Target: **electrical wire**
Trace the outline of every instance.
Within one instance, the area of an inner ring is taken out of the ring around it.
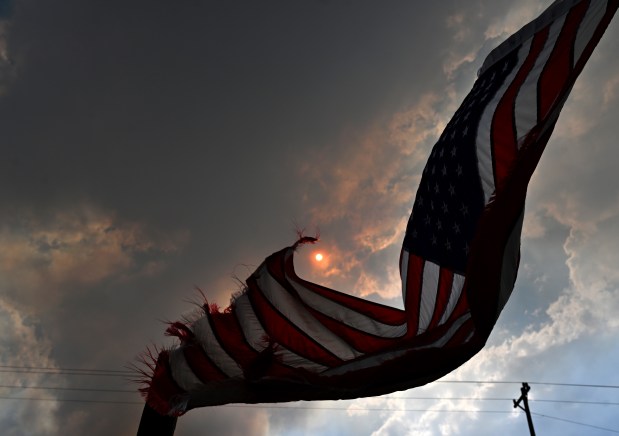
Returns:
[[[42,390],[73,391],[96,392],[125,393],[135,393],[138,391],[135,389],[131,390],[125,389],[118,389],[96,388],[65,387],[38,386],[34,386],[14,385],[0,385],[0,388],[11,389],[24,389]]]
[[[239,404],[228,404],[220,407],[233,408],[276,409],[307,410],[319,410],[356,412],[411,412],[424,413],[428,412],[441,413],[471,413],[494,414],[510,414],[514,411],[496,410],[452,409],[408,408],[358,407],[312,406],[302,405],[288,406],[284,405],[264,404],[249,405]],[[130,405],[143,406],[144,401],[126,401],[56,398],[0,396],[0,400],[33,401],[47,401],[90,404]],[[531,412],[532,415],[536,416],[614,433],[619,433],[619,430],[609,428],[558,417],[539,413]],[[103,392],[133,392],[135,391],[102,389],[45,387],[39,386],[16,386],[0,385],[0,388],[46,389]],[[508,398],[484,398],[462,397],[412,397],[408,399],[418,399],[439,400],[443,399],[464,400],[512,400]],[[588,402],[557,400],[537,400],[537,401],[583,404],[610,404],[617,405],[618,403]]]
[[[394,409],[392,408],[361,408],[318,406],[305,406],[263,405],[259,404],[255,405],[229,404],[220,407],[234,408],[265,409],[317,410],[339,411],[380,412],[388,411],[391,412],[413,412],[424,413],[428,412],[441,413],[471,413],[494,414],[509,414],[513,413],[512,411],[498,410],[453,409],[403,408]],[[143,401],[124,401],[102,400],[65,399],[57,398],[25,397],[14,397],[0,396],[0,399],[28,401],[45,401],[68,402],[98,404],[133,405],[143,405]],[[539,413],[531,412],[531,414],[539,417],[556,420],[568,423],[611,432],[619,434],[619,430],[612,429],[581,422]]]
[[[33,366],[4,365],[0,365],[0,368],[14,369],[25,370],[39,370],[62,371],[89,372],[98,373],[119,373],[123,374],[127,373],[131,373],[131,371],[123,370],[101,369],[83,368],[65,368],[55,367]]]
[[[573,424],[588,427],[615,433],[619,433],[619,430],[612,429],[604,427],[594,425],[580,422],[562,418],[547,415],[533,412],[531,412],[531,416],[532,415],[544,418],[556,420]]]
[[[510,414],[514,411],[492,410],[442,409],[416,408],[402,408],[398,409],[377,407],[373,408],[314,406],[298,405],[294,406],[278,405],[255,405],[229,404],[221,407],[240,408],[279,409],[353,411],[370,412],[398,411],[403,412],[470,413],[499,414]],[[35,366],[0,365],[0,373],[91,376],[92,377],[135,377],[136,373],[126,370],[87,368],[74,368]],[[0,388],[5,389],[37,390],[102,393],[137,393],[136,390],[100,388],[23,385],[2,384]],[[48,401],[91,404],[144,405],[144,401],[132,401],[62,398],[0,396],[0,400],[31,401]],[[384,398],[407,400],[419,400],[438,401],[442,400],[461,401],[512,401],[512,398],[492,397],[481,398],[477,397],[409,397],[385,396]],[[575,383],[547,382],[535,382],[527,382],[531,385],[567,387],[614,389],[619,389],[619,385]],[[535,416],[619,434],[619,430],[599,426],[535,412],[530,413]],[[542,399],[530,399],[531,402],[546,403],[597,405],[604,405],[617,406],[618,402]],[[434,383],[469,384],[521,384],[521,381],[489,380],[439,380]]]
[[[574,387],[601,388],[619,389],[619,385],[588,384],[565,383],[553,382],[539,382],[533,381],[527,383],[530,385],[542,385],[551,386]],[[433,383],[451,383],[458,384],[456,383],[471,384],[522,384],[522,381],[490,381],[468,380],[438,380]]]
[[[102,376],[134,377],[136,373],[129,370],[96,369],[92,368],[74,368],[52,367],[25,366],[9,365],[0,365],[0,373],[18,373],[25,374],[29,373],[36,374],[63,375]],[[529,385],[559,386],[566,387],[600,388],[611,389],[619,389],[619,385],[597,384],[573,383],[530,381]],[[523,381],[471,380],[438,380],[433,383],[464,384],[521,384]]]
[[[97,388],[71,387],[43,386],[21,385],[13,385],[1,384],[0,388],[6,389],[37,390],[64,391],[89,392],[124,393],[136,393],[136,389],[119,389]],[[435,397],[429,396],[425,397],[421,396],[408,397],[388,396],[384,396],[383,398],[391,399],[406,400],[439,401],[439,400],[454,401],[508,401],[510,402],[514,399],[507,397]],[[619,402],[591,401],[567,400],[541,399],[529,399],[530,402],[547,403],[574,404],[605,405],[609,405],[618,406]]]

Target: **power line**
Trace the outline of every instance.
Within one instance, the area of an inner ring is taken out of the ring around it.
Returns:
[[[70,375],[93,376],[102,376],[125,377],[131,377],[137,375],[134,373],[116,373],[94,372],[81,372],[58,370],[59,371],[37,370],[31,370],[27,369],[23,370],[17,369],[0,369],[0,373],[9,373],[32,374],[62,375]]]
[[[144,401],[125,401],[103,400],[74,399],[55,398],[29,397],[22,397],[0,396],[0,399],[8,400],[35,401],[45,401],[64,402],[87,403],[101,403],[106,404],[129,405],[144,405]]]
[[[432,409],[412,409],[406,408],[402,409],[384,408],[361,408],[317,406],[277,406],[272,404],[258,405],[227,404],[222,407],[240,407],[273,408],[308,409],[343,410],[366,411],[427,411]],[[0,385],[0,388],[19,389],[52,390],[67,391],[90,392],[127,393],[136,394],[136,390],[92,388],[53,387],[35,386]],[[512,401],[512,398],[486,398],[464,397],[414,397],[402,398],[392,397],[395,399],[420,400],[430,400],[435,401],[446,400],[500,401]],[[536,402],[579,404],[602,405],[619,405],[619,402],[576,401],[568,400],[561,400],[541,399]],[[0,399],[31,400],[36,401],[72,401],[77,402],[81,401],[98,402],[93,400],[67,399],[54,398],[22,397],[0,396]],[[133,402],[119,401],[118,404],[143,404],[143,402]],[[468,412],[483,412],[479,410],[471,410]],[[114,403],[114,401],[103,401],[106,403]]]
[[[528,382],[529,385],[543,385],[552,386],[575,387],[600,388],[606,388],[619,389],[619,385],[586,384],[567,383],[551,382],[537,382]],[[459,384],[457,383],[468,384],[521,384],[521,381],[492,381],[470,380],[438,380],[433,383],[452,383]]]
[[[577,404],[600,405],[619,405],[619,402],[613,402],[591,401],[584,401],[562,400],[558,400],[536,399],[529,399],[530,402],[535,402],[556,403]]]
[[[55,375],[101,376],[110,377],[134,377],[138,375],[136,372],[113,370],[62,368],[45,368],[8,366],[0,365],[0,373],[38,374]],[[529,382],[530,385],[539,385],[569,387],[594,388],[619,389],[619,385],[586,384],[550,382]],[[472,380],[438,380],[433,383],[473,384],[519,384],[522,382],[514,381],[494,381]]]
[[[584,426],[597,429],[611,432],[615,433],[619,433],[619,430],[616,430],[604,427],[598,426],[571,420],[552,416],[531,412],[531,414],[537,416],[550,419],[561,421],[577,425]]]
[[[231,404],[227,404],[219,407],[238,408],[269,409],[311,410],[347,411],[376,412],[412,412],[459,413],[507,414],[513,413],[511,411],[497,410],[453,409],[406,408],[392,409],[394,408],[361,408],[318,406],[295,406],[275,405],[271,404],[267,405],[255,404],[257,405]],[[22,397],[0,396],[0,399],[8,400],[27,401],[46,401],[94,404],[135,405],[144,405],[143,401],[90,400],[84,399],[49,398],[41,397]],[[615,433],[619,433],[619,430],[612,429],[563,418],[532,412],[532,415],[596,429]],[[550,402],[567,402],[556,400],[544,400]],[[581,403],[574,401],[566,401],[572,403]],[[452,398],[455,399],[468,399],[466,398]]]
[[[129,370],[101,369],[93,368],[74,368],[56,367],[34,366],[4,365],[0,365],[0,373],[22,373],[70,375],[99,376],[135,376],[136,372]],[[572,383],[533,381],[534,382],[527,382],[531,385],[560,386],[567,387],[604,388],[615,389],[619,389],[619,385],[597,384]],[[497,380],[438,380],[433,383],[464,384],[521,384],[521,381]]]
[[[95,388],[64,387],[37,386],[10,385],[0,385],[0,388],[13,389],[23,389],[46,390],[71,391],[98,392],[123,393],[137,393],[137,389],[130,390],[126,389],[117,389]]]
[[[0,385],[0,388],[9,389],[24,389],[60,391],[95,392],[124,393],[137,393],[137,389],[116,389],[98,388],[68,387],[46,386],[18,385]],[[421,396],[409,397],[386,396],[382,398],[405,400],[439,401],[443,400],[450,401],[460,401],[464,400],[469,401],[512,401],[512,399],[507,397],[435,397],[429,396],[425,397]],[[584,404],[595,405],[619,405],[619,402],[591,401],[567,400],[541,399],[531,399],[530,401],[542,403]]]
[[[105,373],[133,374],[131,371],[123,370],[104,369],[82,368],[67,368],[55,367],[35,366],[1,365],[0,363],[0,368],[12,369],[27,370],[39,370],[62,371],[82,372]]]
[[[349,411],[388,411],[397,412],[401,411],[406,412],[427,412],[450,413],[473,413],[506,414],[512,413],[510,411],[492,410],[433,409],[412,409],[408,408],[404,409],[380,408],[350,408],[322,406],[300,406],[266,405],[258,404],[254,405],[234,404],[227,404],[219,407],[240,408],[269,409],[311,410],[326,410]],[[0,399],[30,401],[48,401],[71,402],[94,403],[117,404],[126,404],[143,405],[144,401],[116,401],[71,399],[36,397],[22,397],[0,396]]]

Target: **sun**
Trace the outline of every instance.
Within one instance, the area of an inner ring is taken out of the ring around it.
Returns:
[[[321,253],[317,253],[315,256],[315,260],[319,262],[323,260],[323,255]]]

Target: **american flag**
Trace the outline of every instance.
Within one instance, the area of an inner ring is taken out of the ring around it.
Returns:
[[[442,377],[475,355],[484,345],[513,288],[516,277],[527,186],[572,87],[619,6],[619,0],[556,0],[546,11],[491,52],[481,68],[475,84],[433,148],[418,189],[400,257],[404,310],[377,304],[306,281],[295,274],[293,256],[299,245],[316,242],[314,238],[302,238],[295,244],[269,256],[247,280],[245,289],[223,313],[205,303],[201,314],[190,320],[171,324],[166,333],[180,338],[180,346],[154,356],[146,387],[142,390],[149,405],[161,414],[178,415],[196,407],[238,402],[247,403],[350,398],[377,395],[419,386]]]

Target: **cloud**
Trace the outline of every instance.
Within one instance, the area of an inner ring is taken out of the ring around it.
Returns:
[[[331,234],[322,234],[329,257],[321,267],[322,283],[335,287],[339,285],[352,286],[353,292],[363,296],[375,295],[385,299],[399,298],[401,290],[397,262],[414,194],[428,150],[440,133],[446,121],[445,108],[450,105],[453,94],[441,96],[430,93],[423,95],[416,105],[392,115],[384,123],[377,123],[362,133],[345,133],[336,153],[331,148],[316,161],[303,167],[303,174],[311,186],[305,198],[305,203],[310,211],[310,220],[321,228],[328,226]]]
[[[38,367],[55,368],[56,364],[51,357],[52,345],[35,317],[19,310],[4,298],[0,298],[0,363],[4,368],[19,367]],[[58,434],[60,430],[58,426],[57,412],[58,408],[57,403],[50,401],[34,401],[0,399],[2,406],[0,410],[0,421],[2,425],[2,434],[10,436],[17,436],[26,434],[47,435]],[[18,386],[33,386],[45,384],[50,377],[42,374],[30,374],[15,372],[6,372],[3,368],[2,384]],[[21,397],[29,397],[38,396],[39,392],[26,389],[8,388],[1,388],[2,396]],[[63,379],[56,376],[53,381],[62,383]],[[50,393],[46,398],[55,398]]]
[[[38,298],[39,293],[45,291],[49,297],[54,297],[62,287],[73,286],[86,288],[106,280],[125,280],[132,277],[158,274],[165,266],[165,258],[181,249],[187,241],[187,233],[161,234],[144,224],[119,220],[110,212],[105,212],[90,206],[77,206],[72,209],[55,212],[44,218],[26,213],[8,221],[0,230],[0,243],[3,247],[0,257],[0,270],[4,275],[3,284],[14,291],[9,293],[15,300],[32,302]]]
[[[266,436],[272,434],[271,430],[273,425],[269,419],[270,414],[265,409],[240,406],[225,406],[220,407],[200,409],[192,411],[185,415],[179,420],[175,434],[179,436],[189,436],[206,433],[224,436],[244,436],[248,435],[257,436]],[[290,425],[289,421],[285,425]]]
[[[496,17],[487,27],[485,31],[485,36],[487,40],[491,40],[504,39],[519,30],[525,24],[529,22],[540,14],[551,2],[547,1],[540,3],[540,0],[524,0],[516,2],[510,3],[506,11]]]

